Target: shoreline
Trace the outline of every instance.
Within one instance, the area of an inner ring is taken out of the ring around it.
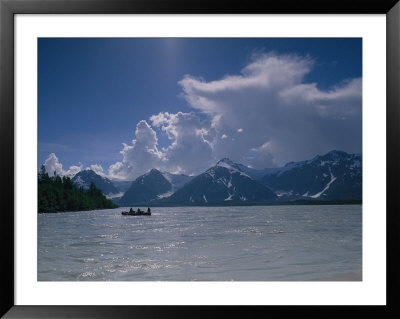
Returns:
[[[214,204],[212,203],[199,205],[197,204],[189,205],[191,204],[183,204],[177,205],[154,203],[135,203],[129,206],[119,206],[122,207],[132,207],[136,206],[155,207],[237,207],[260,206],[297,206],[314,205],[318,206],[339,205],[362,205],[362,200],[337,200],[321,201],[299,200],[293,201],[281,201],[277,202],[255,203],[235,203],[234,205],[224,204]]]
[[[81,212],[86,211],[88,212],[98,210],[104,210],[111,209],[113,210],[118,209],[122,209],[132,207],[138,207],[136,206],[143,207],[159,208],[163,208],[186,207],[243,207],[256,207],[263,206],[267,207],[274,206],[331,206],[354,205],[362,205],[362,201],[337,201],[339,202],[333,201],[325,202],[314,202],[310,203],[292,202],[286,202],[271,204],[259,204],[225,205],[212,205],[214,204],[206,205],[147,205],[143,205],[121,206],[114,208],[104,208],[88,210],[63,211],[53,212],[38,212],[38,214],[51,214],[66,213]]]

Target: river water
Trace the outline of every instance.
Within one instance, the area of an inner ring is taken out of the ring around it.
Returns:
[[[232,281],[350,281],[361,280],[362,266],[362,205],[319,206],[261,206],[239,207],[173,207],[152,208],[152,216],[122,216],[121,211],[125,208],[38,215],[38,281]]]

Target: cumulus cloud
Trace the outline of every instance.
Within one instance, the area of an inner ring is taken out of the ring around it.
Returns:
[[[101,176],[107,177],[107,175],[104,171],[101,165],[97,164],[94,164],[84,168],[83,164],[79,162],[79,166],[76,165],[70,166],[68,170],[63,170],[63,164],[59,160],[55,153],[51,153],[48,157],[43,164],[45,168],[47,173],[51,176],[53,176],[55,171],[56,175],[72,177],[81,171],[86,170],[92,170],[96,173]]]
[[[175,113],[163,112],[150,116],[149,122],[143,120],[137,123],[134,138],[131,144],[123,143],[122,160],[111,165],[108,170],[110,178],[131,180],[154,168],[176,173],[195,174],[199,173],[221,158],[228,157],[234,161],[247,164],[258,169],[283,165],[289,161],[308,159],[334,149],[340,149],[350,152],[360,152],[361,146],[362,78],[346,79],[327,90],[320,89],[317,83],[305,83],[305,76],[311,72],[314,66],[314,60],[308,56],[288,55],[281,55],[270,53],[258,55],[236,75],[230,75],[211,81],[188,75],[178,82],[182,89],[184,97],[193,111],[188,113],[180,112]],[[164,147],[159,148],[158,138],[164,134],[171,142]],[[104,173],[101,168],[96,168],[100,173]]]
[[[71,177],[75,175],[77,173],[82,170],[82,165],[78,166],[70,166],[70,167],[67,171],[63,170],[63,166],[59,161],[55,153],[51,153],[48,157],[43,164],[45,168],[47,173],[51,176],[55,175],[53,174],[55,173],[61,176],[67,176]]]
[[[123,156],[122,161],[111,165],[109,168],[109,177],[117,179],[133,179],[153,168],[162,168],[164,159],[163,153],[158,150],[158,139],[156,133],[146,121],[142,120],[137,124],[135,132],[135,138],[130,145],[123,143],[123,150],[120,152]]]
[[[90,165],[90,167],[86,169],[88,169],[93,170],[95,173],[101,176],[106,177],[106,175],[104,171],[102,166],[98,164],[92,164],[94,165]]]
[[[162,150],[165,160],[164,165],[167,169],[173,172],[190,174],[198,171],[204,168],[211,160],[214,136],[214,131],[209,120],[205,120],[201,121],[199,117],[193,112],[187,113],[179,112],[175,114],[165,112],[150,117],[153,126],[160,128],[168,137],[172,141],[170,145]]]
[[[195,109],[208,115],[211,119],[212,126],[216,133],[213,142],[213,156],[217,158],[228,156],[233,160],[241,162],[245,161],[257,168],[264,168],[269,166],[282,165],[289,161],[306,159],[333,149],[342,149],[346,151],[361,151],[361,127],[362,83],[361,79],[349,79],[328,90],[320,90],[317,83],[304,83],[304,77],[312,70],[314,62],[311,58],[294,55],[279,55],[271,53],[258,56],[242,70],[240,75],[231,75],[218,80],[208,82],[202,79],[187,75],[179,83],[183,90],[187,102]]]
[[[123,143],[122,156],[122,160],[111,165],[110,164],[108,177],[113,179],[128,180],[132,180],[154,168],[174,173],[188,174],[199,173],[214,162],[213,153],[213,145],[215,138],[215,131],[209,118],[201,120],[200,117],[193,112],[188,113],[180,112],[175,114],[166,112],[161,112],[150,117],[151,127],[147,121],[143,120],[137,124],[135,132],[135,137],[130,145]],[[166,135],[170,141],[168,145],[159,150],[157,133]]]

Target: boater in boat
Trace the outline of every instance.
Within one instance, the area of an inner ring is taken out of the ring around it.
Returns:
[[[123,215],[139,216],[142,215],[151,215],[151,211],[149,207],[147,210],[147,212],[140,210],[140,208],[135,212],[131,207],[129,211],[129,212],[124,211],[120,213]]]

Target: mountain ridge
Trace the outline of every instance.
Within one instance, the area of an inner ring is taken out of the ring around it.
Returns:
[[[101,176],[90,170],[81,171],[74,176],[72,180],[76,186],[88,187],[91,181],[117,204],[122,205],[210,205],[244,205],[291,201],[317,201],[362,200],[362,153],[351,154],[338,150],[333,150],[325,154],[313,156],[313,159],[287,163],[281,167],[257,170],[232,161],[226,157],[222,158],[213,166],[196,176],[189,176],[182,174],[174,174],[164,171],[153,169],[131,182],[116,182],[119,187],[113,186],[113,181]]]
[[[331,200],[338,200],[361,199],[362,195],[362,154],[349,154],[342,151],[335,150],[322,155],[317,155],[312,159],[307,161],[293,162],[287,163],[284,167],[266,175],[261,179],[262,183],[272,188],[277,192],[279,197],[297,199],[301,198]]]
[[[237,165],[228,159],[224,158],[216,163],[216,165],[210,168],[203,173],[197,176],[187,183],[173,194],[167,198],[163,199],[160,203],[167,204],[172,204],[193,205],[200,204],[204,205],[219,204],[230,204],[246,202],[247,203],[269,202],[277,197],[269,188],[255,180],[242,171]]]

